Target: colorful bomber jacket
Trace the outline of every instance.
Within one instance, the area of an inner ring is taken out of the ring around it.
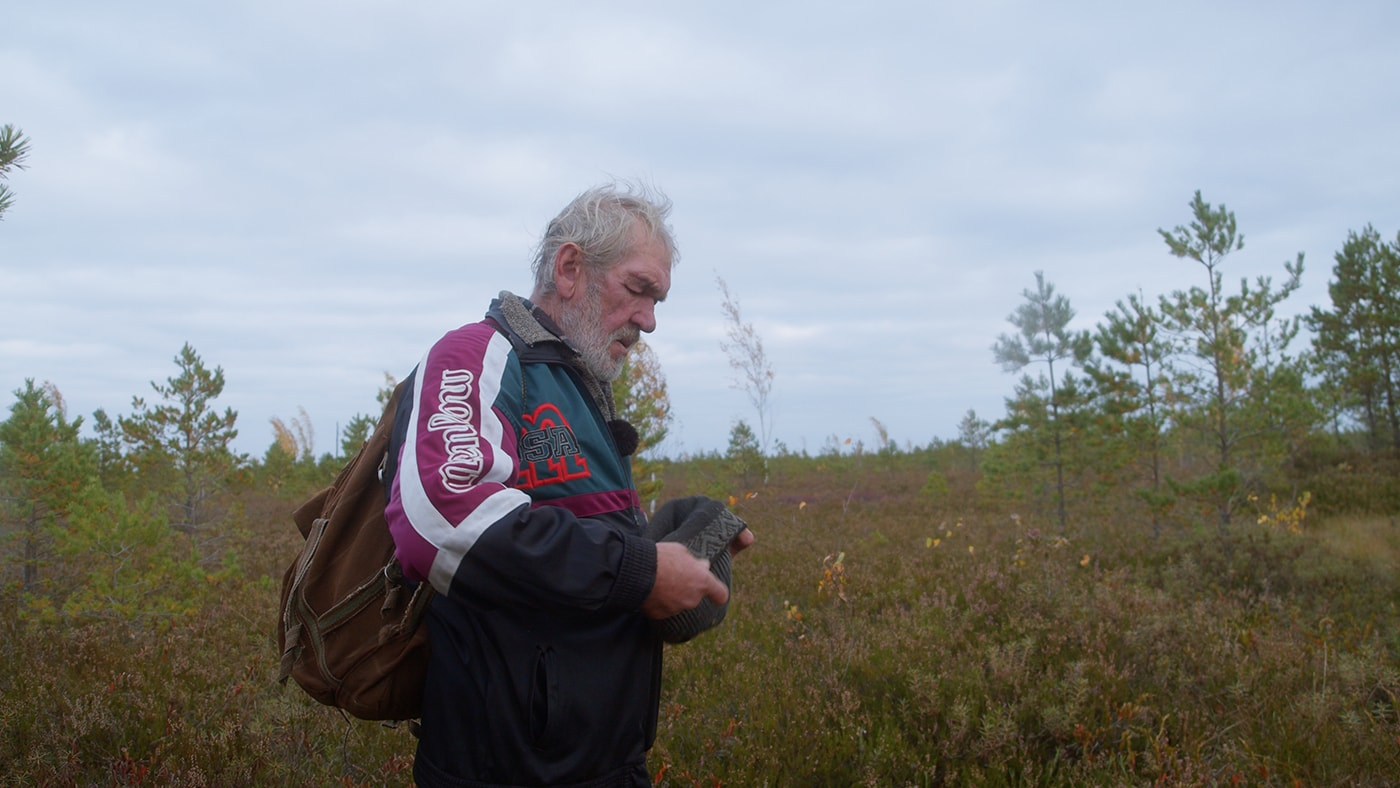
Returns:
[[[415,774],[422,785],[466,779],[488,784],[611,783],[640,768],[655,736],[662,647],[639,610],[655,579],[656,547],[643,536],[645,525],[627,459],[620,455],[608,426],[613,410],[610,387],[587,373],[547,316],[524,299],[502,292],[483,321],[452,330],[433,345],[416,368],[410,408],[401,410],[396,425],[397,466],[385,515],[406,577],[430,583],[437,592],[428,619],[432,649]]]

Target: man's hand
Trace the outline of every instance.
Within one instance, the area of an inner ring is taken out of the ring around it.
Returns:
[[[650,618],[662,620],[697,607],[705,597],[718,606],[728,601],[728,588],[710,572],[708,562],[695,558],[684,545],[678,542],[661,542],[656,544],[657,554],[656,578],[651,592],[642,605],[642,612]]]
[[[745,528],[739,532],[729,544],[728,548],[731,558],[737,556],[739,553],[753,544],[756,538],[751,529]]]

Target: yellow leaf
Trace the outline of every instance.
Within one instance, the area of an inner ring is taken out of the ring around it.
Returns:
[[[930,548],[934,545],[935,541],[932,537],[926,538],[926,548]]]
[[[1080,561],[1080,565],[1087,567],[1090,562],[1090,554],[1085,554]]]
[[[731,508],[737,504],[738,500],[735,496],[731,495],[728,498],[728,504]]]
[[[799,510],[802,510],[806,508],[807,504],[807,502],[803,501],[799,503]]]
[[[969,545],[968,548],[968,552],[971,554],[975,554],[975,548],[973,545]]]

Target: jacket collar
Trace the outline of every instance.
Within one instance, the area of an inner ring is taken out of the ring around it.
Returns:
[[[533,346],[549,342],[560,343],[569,349],[571,355],[577,355],[577,351],[563,336],[562,329],[541,309],[528,300],[502,290],[497,299],[493,300],[487,316],[500,322],[528,345]]]
[[[533,348],[541,345],[556,344],[563,359],[578,372],[590,394],[607,419],[616,418],[616,412],[610,383],[600,380],[588,370],[576,348],[563,335],[562,330],[543,310],[528,300],[507,291],[501,291],[497,299],[493,300],[487,314],[488,318],[495,320],[527,345]]]

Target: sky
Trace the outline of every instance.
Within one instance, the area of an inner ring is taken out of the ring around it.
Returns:
[[[1400,8],[1395,2],[886,2],[526,3],[255,0],[108,3],[54,1],[9,7],[0,36],[0,124],[15,124],[32,142],[27,169],[9,174],[16,202],[0,221],[0,386],[13,393],[29,378],[58,387],[70,417],[131,414],[132,400],[178,373],[174,358],[186,342],[227,379],[215,407],[238,411],[237,450],[260,457],[273,440],[271,419],[310,418],[317,454],[338,450],[337,431],[356,414],[373,412],[386,374],[402,378],[443,332],[478,319],[500,289],[529,295],[531,251],[547,221],[579,191],[612,178],[647,183],[669,195],[680,258],[650,342],[666,377],[675,422],[661,452],[674,456],[725,449],[734,420],[759,421],[722,351],[721,277],[764,345],[772,371],[772,440],[811,454],[849,439],[874,445],[880,426],[902,448],[952,438],[968,410],[989,421],[1002,416],[1017,379],[994,363],[991,348],[1040,270],[1077,312],[1072,328],[1093,329],[1118,300],[1204,286],[1203,268],[1170,255],[1158,231],[1189,223],[1192,194],[1233,211],[1246,245],[1223,263],[1228,288],[1261,275],[1284,279],[1283,263],[1305,254],[1303,284],[1281,311],[1326,307],[1334,253],[1368,223],[1388,239],[1400,232]]]

